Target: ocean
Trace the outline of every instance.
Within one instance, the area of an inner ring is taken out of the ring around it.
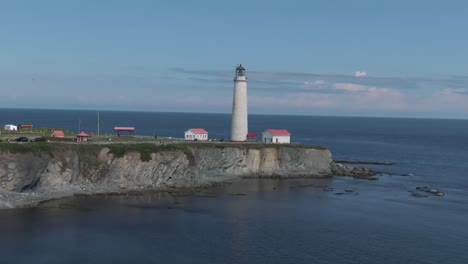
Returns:
[[[299,116],[249,115],[249,130],[259,134],[267,128],[286,128],[292,133],[291,141],[313,146],[327,146],[332,152],[335,159],[345,159],[394,162],[391,166],[371,165],[375,169],[384,173],[377,181],[360,180],[347,177],[335,177],[328,179],[293,179],[289,180],[261,179],[240,180],[187,195],[171,195],[167,193],[151,193],[142,195],[95,197],[72,197],[47,203],[44,207],[0,211],[0,263],[291,263],[468,263],[468,120]],[[101,133],[113,133],[113,126],[134,126],[138,135],[183,137],[184,131],[192,127],[202,127],[208,130],[210,138],[228,138],[230,133],[230,114],[219,114],[99,111]],[[0,109],[0,124],[32,123],[36,127],[54,127],[77,131],[96,132],[97,111],[8,109]],[[419,185],[442,190],[446,196],[415,197],[411,194]],[[328,192],[313,186],[328,186],[337,191]]]

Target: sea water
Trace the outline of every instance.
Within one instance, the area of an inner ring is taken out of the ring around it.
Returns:
[[[150,193],[141,195],[97,197],[73,197],[48,203],[37,208],[0,211],[0,263],[346,263],[468,263],[468,120],[291,116],[249,115],[249,131],[259,133],[268,128],[286,128],[292,133],[291,141],[305,144],[326,146],[332,150],[334,158],[394,162],[391,166],[372,166],[377,170],[387,172],[376,181],[358,180],[346,177],[337,177],[326,179],[297,179],[289,180],[253,179],[234,181],[213,188],[186,194]],[[210,138],[229,138],[230,114],[214,114],[131,112],[99,111],[101,133],[113,133],[113,126],[134,126],[139,135],[182,137],[185,130],[195,126],[208,129]],[[0,109],[0,122],[7,124],[31,123],[36,127],[56,127],[76,131],[97,132],[97,113],[92,111],[5,109]],[[446,196],[415,197],[411,195],[419,185],[442,190]]]

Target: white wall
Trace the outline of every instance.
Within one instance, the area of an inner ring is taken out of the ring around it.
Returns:
[[[208,134],[198,134],[191,132],[193,131],[188,131],[186,132],[185,133],[185,140],[195,140],[193,139],[202,140],[208,140]]]
[[[4,128],[5,131],[17,131],[17,126],[13,125],[5,125]]]
[[[247,81],[245,76],[237,76],[234,80],[234,88],[233,105],[232,112],[231,135],[231,141],[246,141],[247,137],[248,129],[248,120],[247,97]]]
[[[290,136],[273,136],[273,143],[290,143]]]
[[[280,136],[276,135],[272,135],[272,134],[268,132],[263,134],[262,135],[262,142],[265,143],[285,144],[289,144],[290,142],[290,136],[282,135]]]

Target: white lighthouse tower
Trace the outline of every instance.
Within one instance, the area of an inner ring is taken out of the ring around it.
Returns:
[[[245,75],[245,68],[240,64],[236,69],[236,74],[234,78],[234,90],[233,103],[232,116],[231,137],[231,141],[236,142],[242,142],[246,141],[247,137],[248,129],[248,122],[247,99],[247,79]]]

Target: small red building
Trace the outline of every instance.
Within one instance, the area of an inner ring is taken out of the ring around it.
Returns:
[[[284,129],[266,129],[262,134],[262,142],[267,143],[282,143],[289,144],[290,142],[290,138],[291,134],[288,130]]]
[[[64,137],[64,132],[61,130],[54,130],[51,136],[53,137],[62,138]]]
[[[192,140],[190,141],[196,140],[196,141],[200,140],[204,141],[208,140],[208,131],[202,128],[192,128],[184,132],[185,136],[185,140]]]
[[[76,135],[76,141],[79,142],[87,142],[89,141],[91,136],[82,131],[81,133],[80,131],[80,133]]]
[[[256,142],[258,140],[257,137],[257,133],[255,133],[249,132],[246,137],[248,142]]]
[[[19,130],[24,129],[32,129],[33,127],[33,125],[31,124],[19,124],[18,127]]]
[[[135,128],[133,127],[114,127],[114,130],[118,137],[119,135],[120,137],[120,133],[123,132],[129,132],[130,134],[130,136],[132,136],[132,132],[134,132]]]

